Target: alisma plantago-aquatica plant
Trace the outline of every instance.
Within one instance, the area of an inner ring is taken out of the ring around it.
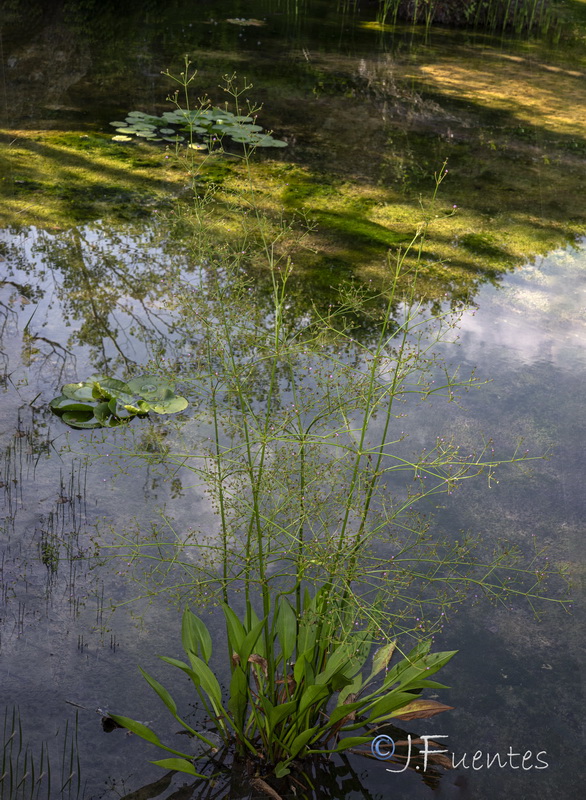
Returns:
[[[440,688],[429,679],[454,653],[431,653],[431,638],[453,606],[468,597],[471,587],[497,601],[543,597],[550,570],[537,551],[528,561],[516,547],[503,544],[484,558],[476,553],[476,539],[442,540],[416,509],[483,473],[491,483],[498,467],[530,459],[518,446],[510,456],[497,458],[488,440],[472,451],[440,436],[417,456],[410,450],[401,419],[414,404],[421,412],[429,398],[454,403],[460,392],[476,384],[475,378],[462,378],[439,359],[436,346],[455,330],[450,312],[431,314],[416,293],[427,225],[441,220],[438,190],[447,173],[445,166],[436,174],[435,191],[422,208],[422,222],[408,247],[388,257],[386,281],[378,294],[340,286],[336,304],[297,316],[289,291],[294,266],[287,245],[293,239],[294,225],[276,227],[259,205],[254,185],[243,190],[249,212],[242,222],[242,237],[218,252],[216,240],[206,232],[210,196],[194,194],[192,211],[185,211],[184,224],[193,223],[194,248],[202,267],[175,291],[177,325],[187,357],[180,369],[184,385],[193,387],[195,416],[204,432],[196,449],[176,429],[175,450],[169,446],[162,461],[204,483],[215,507],[217,528],[176,532],[168,519],[165,530],[119,532],[112,553],[143,573],[142,582],[150,599],[165,591],[175,593],[182,604],[210,600],[222,605],[228,643],[230,678],[225,697],[212,665],[212,638],[202,620],[186,609],[183,618],[183,645],[189,661],[163,659],[188,675],[216,734],[239,755],[255,758],[279,778],[304,756],[336,752],[368,743],[378,726],[402,715],[428,716],[446,708],[416,695],[426,687]],[[165,745],[151,729],[126,717],[112,715],[121,724],[175,756],[154,763],[199,776],[190,754]],[[181,725],[210,748],[216,744],[205,728],[188,725],[168,690],[143,670],[143,675]],[[258,293],[252,275],[261,261],[271,279],[268,294]],[[394,641],[399,634],[414,635],[418,643],[406,653]],[[148,454],[126,451],[126,456],[149,459]],[[381,641],[368,672],[369,653]],[[251,153],[245,148],[243,163],[246,170]],[[192,160],[191,178],[197,175],[197,160]],[[404,656],[390,665],[394,653]]]

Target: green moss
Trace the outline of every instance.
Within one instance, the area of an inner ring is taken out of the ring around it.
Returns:
[[[503,248],[495,244],[494,237],[487,234],[481,234],[469,233],[462,236],[459,241],[466,249],[473,253],[493,259],[496,258],[501,260],[510,256]]]
[[[304,217],[317,226],[294,254],[295,270],[302,283],[309,275],[314,286],[325,286],[349,275],[380,284],[388,263],[424,222],[428,225],[423,282],[429,295],[440,298],[448,288],[457,299],[472,294],[483,280],[493,280],[524,260],[569,242],[586,231],[586,207],[580,202],[586,183],[586,131],[581,110],[586,102],[582,71],[564,53],[544,51],[534,42],[521,43],[515,50],[483,40],[462,44],[447,30],[434,32],[441,44],[394,55],[392,65],[380,57],[365,60],[359,72],[355,60],[329,54],[303,61],[292,76],[290,67],[268,71],[262,62],[250,64],[273,118],[263,125],[295,134],[295,145],[278,153],[256,153],[251,168],[254,196],[250,194],[248,175],[236,158],[206,158],[142,143],[115,144],[108,134],[74,131],[6,131],[0,158],[0,196],[5,200],[1,223],[67,227],[92,218],[133,219],[195,186],[202,196],[217,186],[216,203],[206,210],[206,221],[219,247],[250,234],[246,214],[254,204],[267,218],[267,235],[277,234],[284,210],[286,218]],[[436,173],[447,157],[449,173],[433,206],[429,202]],[[200,74],[212,85],[221,66],[203,53]],[[188,203],[183,211],[185,235],[195,237]],[[201,165],[193,185],[187,173],[188,158]],[[380,113],[392,98],[396,113]],[[284,250],[292,242],[287,238],[280,242]]]
[[[78,132],[0,131],[0,143],[5,144],[0,153],[0,225],[7,227],[15,225],[35,225],[48,228],[65,227],[99,218],[107,220],[129,220],[146,216],[155,205],[167,202],[169,197],[184,190],[184,174],[165,167],[165,152],[159,148],[123,147],[112,142],[109,136],[97,134],[89,136]]]

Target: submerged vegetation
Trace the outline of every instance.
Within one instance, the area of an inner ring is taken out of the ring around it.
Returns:
[[[305,250],[295,256],[296,274],[324,290],[353,274],[360,282],[382,286],[387,248],[411,241],[420,215],[419,201],[438,166],[447,157],[451,184],[440,213],[449,218],[442,228],[428,234],[419,288],[430,298],[440,299],[448,289],[457,303],[469,300],[483,282],[494,281],[530,255],[546,252],[572,240],[583,231],[586,220],[583,208],[574,202],[584,181],[584,126],[579,112],[586,101],[580,65],[558,54],[559,66],[547,67],[538,48],[532,45],[511,54],[484,40],[475,50],[457,41],[448,53],[434,45],[411,44],[410,56],[386,53],[364,60],[359,73],[342,58],[320,53],[291,66],[290,74],[262,75],[263,93],[271,98],[267,125],[286,132],[287,148],[264,150],[250,167],[258,190],[257,199],[278,228],[282,207],[290,214],[298,212],[316,223]],[[95,219],[130,221],[150,218],[181,219],[190,188],[171,142],[150,144],[143,138],[127,143],[112,143],[105,121],[102,133],[93,122],[72,130],[6,128],[2,135],[2,221],[5,226],[36,225],[54,231]],[[216,214],[208,219],[221,239],[230,238],[245,207],[237,208],[240,189],[248,178],[237,156],[243,145],[233,144],[234,153],[189,152],[202,164],[197,176],[200,192],[213,185]],[[213,91],[212,108],[220,108],[216,59],[202,51],[195,91]],[[148,107],[146,97],[143,114],[161,119],[164,114],[186,113],[187,107]],[[252,61],[249,70],[258,75],[263,65]],[[225,111],[241,117],[233,106]]]

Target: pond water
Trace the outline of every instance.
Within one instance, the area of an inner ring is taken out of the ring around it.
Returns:
[[[576,600],[582,600],[585,447],[586,241],[581,238],[586,210],[577,200],[585,185],[584,51],[579,38],[561,47],[444,31],[373,31],[370,5],[353,12],[342,4],[315,3],[309,16],[296,14],[292,3],[201,3],[149,4],[139,12],[105,2],[99,12],[80,3],[13,4],[2,29],[4,114],[2,135],[8,152],[0,255],[1,483],[5,509],[0,535],[0,706],[19,706],[24,738],[38,754],[41,740],[50,741],[55,762],[61,758],[66,724],[76,725],[83,789],[69,794],[86,798],[209,796],[146,764],[151,750],[134,737],[102,732],[100,719],[107,708],[163,727],[169,724],[135,669],[138,663],[161,676],[155,653],[180,656],[178,610],[158,597],[126,608],[124,603],[146,589],[127,580],[124,562],[91,567],[90,555],[117,533],[171,524],[177,530],[213,524],[214,510],[202,486],[160,463],[140,466],[109,454],[123,444],[157,454],[180,438],[196,443],[208,433],[184,420],[134,421],[132,429],[88,432],[69,431],[47,408],[61,385],[103,369],[121,375],[129,366],[185,359],[185,344],[171,308],[176,280],[205,281],[205,271],[156,218],[140,221],[160,200],[181,192],[183,179],[151,174],[153,156],[108,162],[109,121],[132,109],[161,112],[168,86],[160,71],[180,63],[183,52],[196,53],[201,83],[219,103],[218,75],[235,69],[253,79],[258,98],[265,103],[262,122],[290,143],[286,151],[258,158],[268,177],[286,184],[278,198],[289,209],[304,207],[318,222],[325,258],[307,268],[309,292],[295,289],[298,315],[308,314],[311,291],[322,298],[341,273],[376,283],[393,224],[409,233],[420,192],[429,192],[430,178],[448,156],[447,207],[460,206],[447,231],[434,238],[425,281],[429,298],[444,307],[473,301],[457,321],[458,346],[438,345],[438,353],[491,382],[466,395],[461,406],[434,404],[404,423],[416,450],[445,435],[467,444],[492,436],[500,453],[511,452],[520,436],[531,454],[550,454],[527,470],[505,470],[498,485],[476,482],[434,510],[437,534],[480,533],[489,550],[507,538],[524,550],[547,547],[551,562],[568,567]],[[412,732],[432,734],[463,763],[431,787],[412,770],[391,776],[383,764],[355,756],[318,776],[314,797],[366,797],[540,798],[570,797],[582,782],[575,762],[582,743],[583,610],[578,602],[568,611],[553,603],[539,622],[522,602],[496,607],[472,600],[451,617],[436,644],[460,651],[439,677],[452,688],[439,693],[454,711],[405,726]],[[471,768],[474,752],[507,754],[532,752],[523,768]],[[251,789],[235,779],[227,797],[248,797]],[[267,22],[257,26],[225,22],[235,17]]]

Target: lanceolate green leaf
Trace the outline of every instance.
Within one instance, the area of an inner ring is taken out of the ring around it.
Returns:
[[[425,681],[447,663],[458,651],[446,651],[420,657],[415,663],[409,664],[406,659],[401,662],[392,670],[387,675],[384,682],[385,686],[390,686],[397,682],[402,689],[411,688],[418,688],[421,681]]]
[[[364,685],[368,684],[371,680],[387,667],[391,660],[396,648],[396,641],[392,641],[377,650],[374,655],[373,660],[373,667],[370,675],[364,683]]]
[[[306,754],[332,753],[342,752],[351,748],[357,747],[364,744],[372,742],[372,735],[366,735],[364,736],[355,736],[343,738],[340,740],[336,746],[330,749],[321,750],[317,749],[309,749]]]
[[[203,778],[207,779],[208,777],[197,772],[192,762],[186,759],[176,759],[170,758],[151,762],[156,765],[168,770],[172,770],[186,773],[199,778]]]
[[[189,755],[164,745],[153,731],[144,724],[123,716],[110,714],[110,717],[121,726],[149,742],[167,751],[180,756],[189,760]]]
[[[317,703],[330,695],[330,692],[327,686],[314,684],[307,687],[301,696],[298,703],[298,712],[301,717],[308,709],[311,706]]]
[[[257,642],[265,624],[263,619],[255,624],[253,628],[249,631],[241,642],[240,649],[236,651],[240,658],[242,663],[246,663],[248,660]]]
[[[154,690],[175,717],[177,713],[177,707],[175,702],[167,690],[157,681],[153,678],[143,669],[139,665],[139,670],[144,678]]]
[[[319,726],[315,726],[298,734],[292,742],[289,748],[289,754],[290,758],[295,758],[298,754],[312,738],[319,729]]]
[[[272,708],[269,713],[269,724],[272,729],[276,728],[277,726],[297,709],[298,703],[295,701],[289,701],[289,702],[280,704]]]
[[[186,652],[191,651],[196,655],[200,655],[205,662],[208,663],[212,654],[212,642],[210,634],[205,625],[197,616],[187,609],[185,609],[182,620],[182,641],[183,647]]]
[[[239,732],[243,732],[245,715],[248,704],[248,681],[245,673],[241,666],[236,665],[232,673],[230,684],[230,697],[228,701],[228,709],[234,718],[235,727]]]
[[[216,678],[211,670],[204,661],[191,653],[189,655],[193,671],[199,680],[202,687],[208,696],[217,714],[225,714],[221,700],[221,688]]]
[[[244,627],[236,615],[228,605],[222,604],[223,609],[227,625],[229,643],[232,651],[239,653],[243,641],[246,634]]]
[[[281,654],[284,662],[288,662],[294,652],[297,635],[297,619],[294,611],[288,601],[285,597],[281,597],[276,620],[276,629],[281,649]]]
[[[413,695],[406,692],[395,691],[383,697],[374,703],[369,710],[364,712],[369,714],[366,720],[366,724],[375,724],[382,721],[394,711],[399,708],[408,704],[413,700]]]

